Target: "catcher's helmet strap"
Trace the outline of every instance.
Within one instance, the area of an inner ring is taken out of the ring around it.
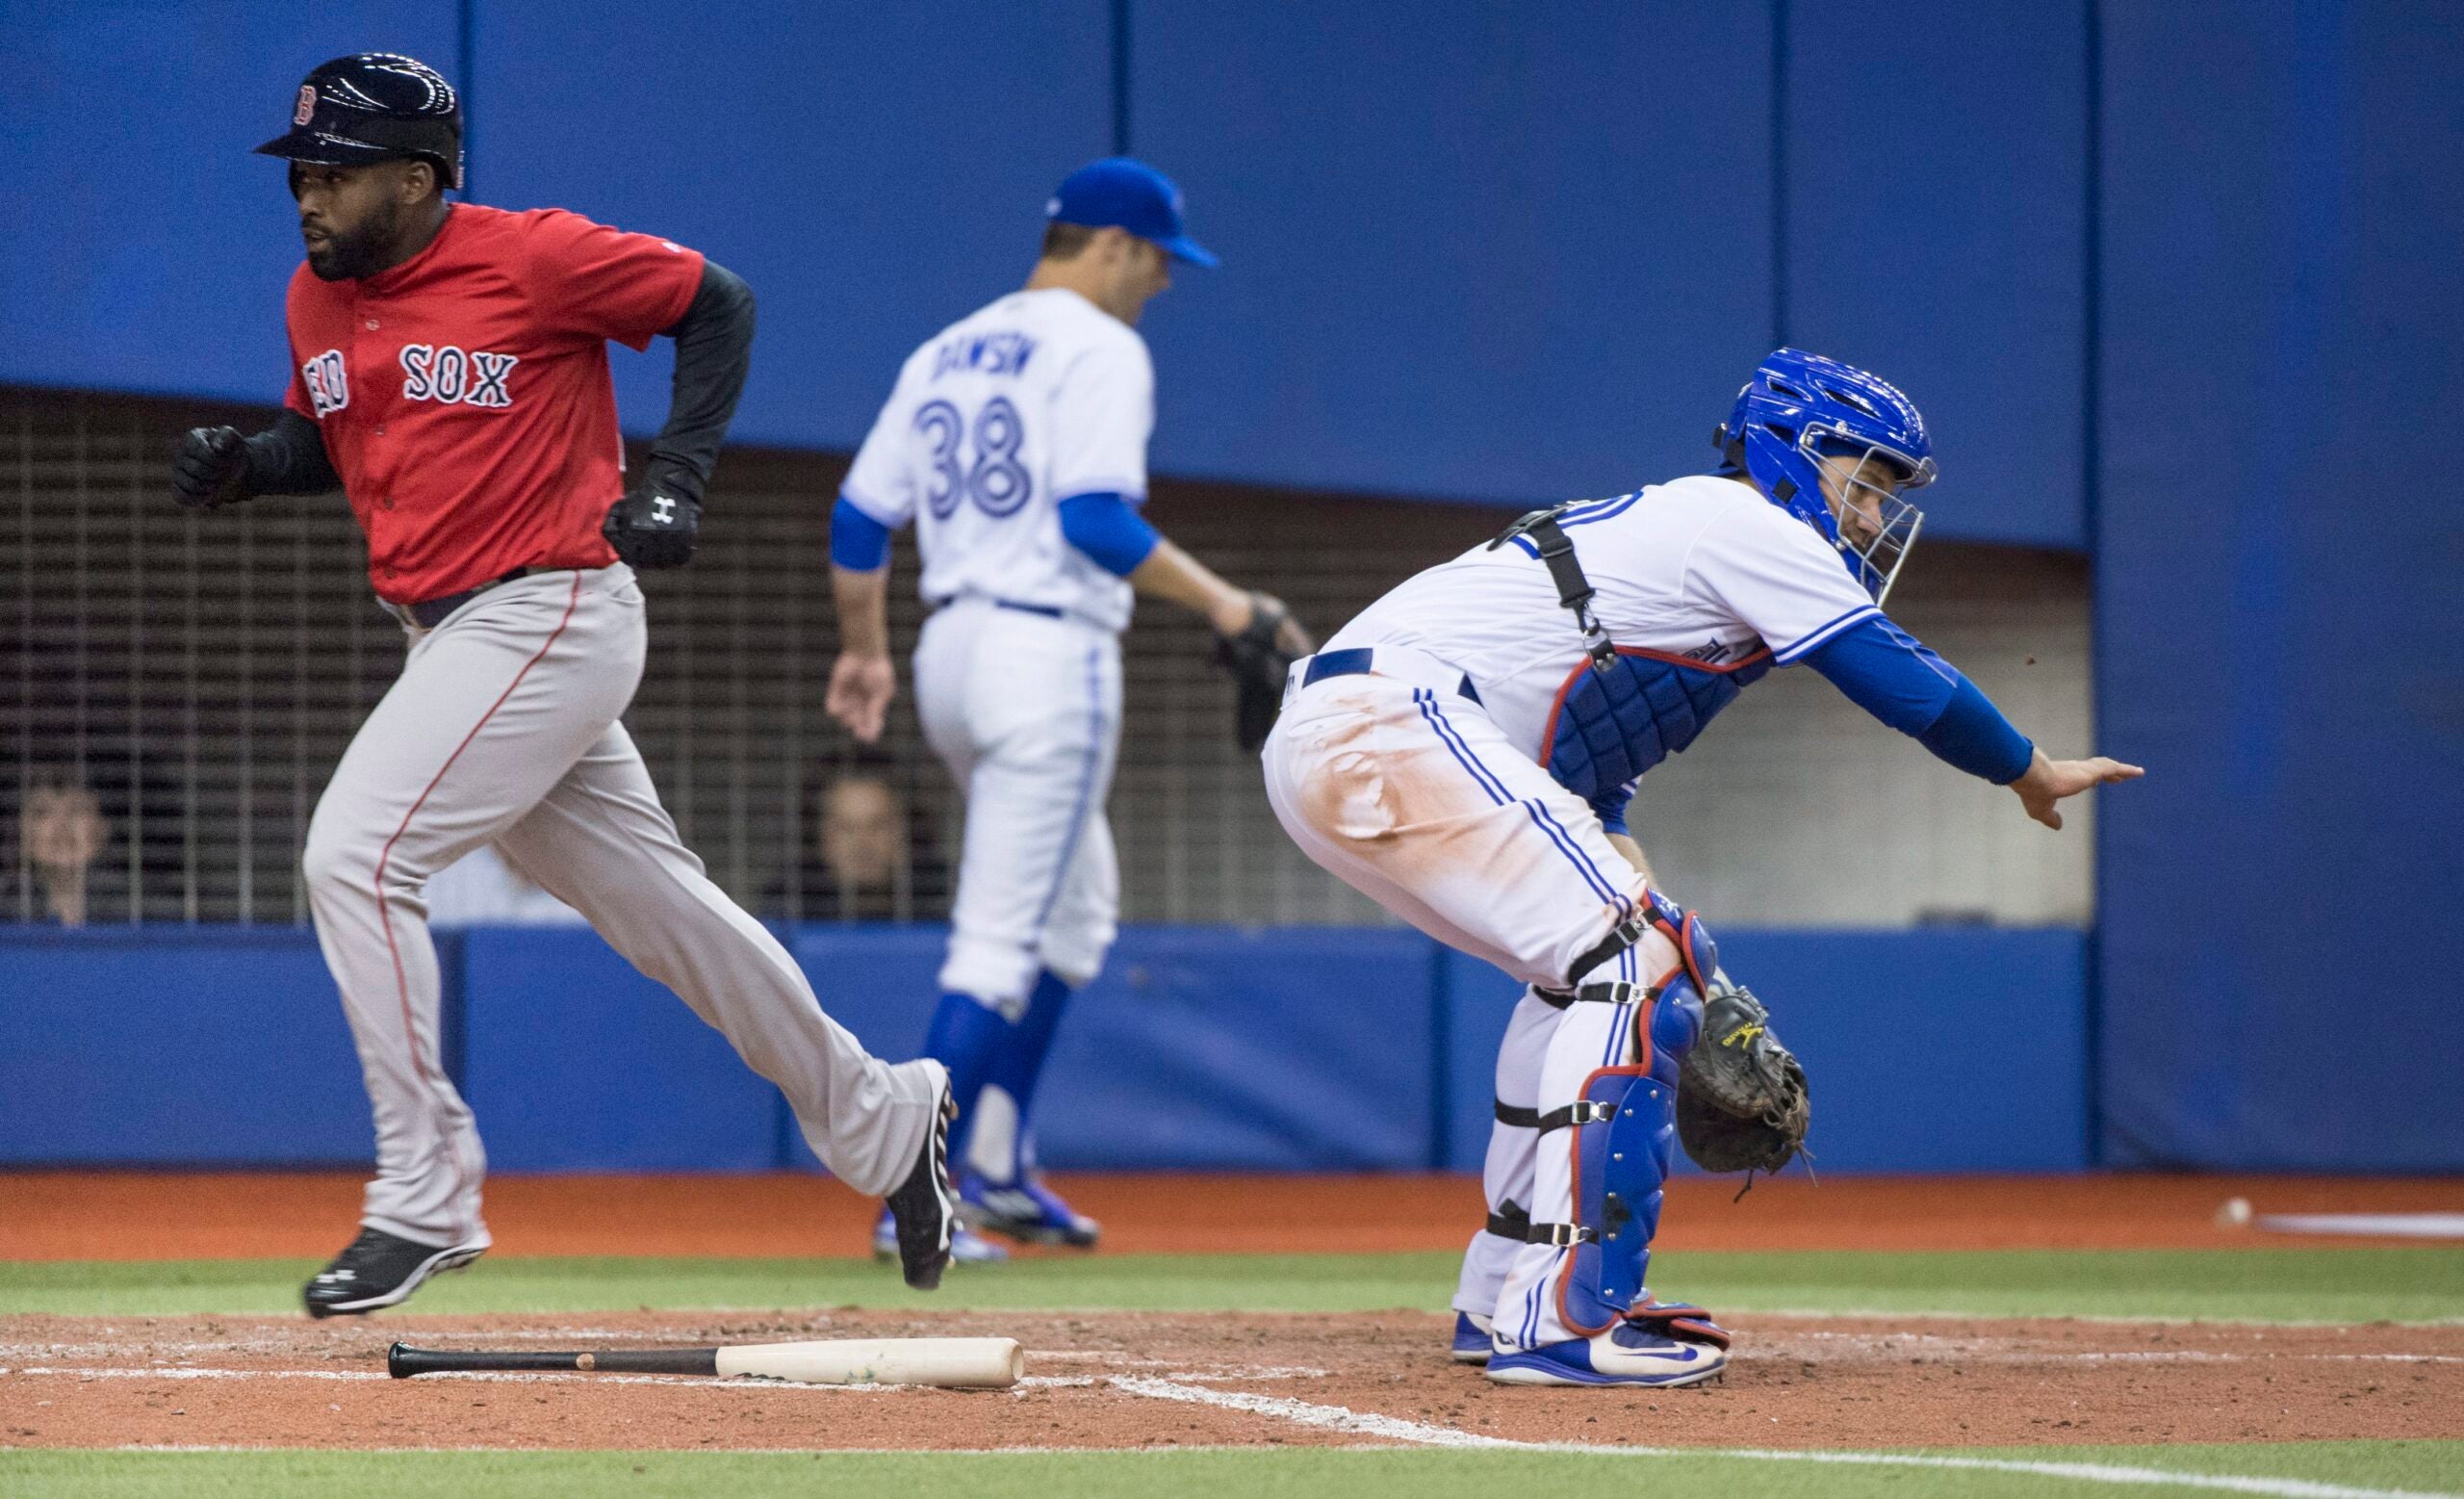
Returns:
[[[1614,644],[1593,615],[1591,606],[1596,593],[1577,559],[1571,540],[1557,519],[1565,504],[1524,515],[1490,544],[1490,550],[1520,539],[1527,539],[1551,573],[1561,606],[1573,613],[1594,671],[1606,672],[1618,661]]]

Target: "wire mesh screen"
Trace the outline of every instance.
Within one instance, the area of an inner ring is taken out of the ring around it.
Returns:
[[[404,636],[368,592],[359,531],[340,498],[270,499],[194,518],[170,503],[166,463],[180,430],[204,419],[262,426],[271,412],[20,390],[0,394],[0,827],[11,881],[0,918],[106,922],[303,922],[307,908],[296,863],[317,796],[355,728],[399,669]],[[818,454],[732,451],[717,475],[698,557],[688,570],[647,575],[652,652],[628,721],[683,836],[724,888],[757,914],[791,919],[940,919],[946,913],[963,809],[918,734],[903,661],[920,623],[911,545],[896,550],[892,624],[903,682],[882,746],[857,747],[821,706],[834,646],[824,520],[845,460]],[[2089,905],[2085,830],[2038,843],[2004,793],[1964,781],[1797,673],[1782,673],[1726,716],[1703,752],[1655,773],[1637,806],[1636,831],[1681,890],[1728,920],[1893,925],[1915,919],[2085,920]],[[1387,917],[1293,849],[1266,806],[1255,762],[1233,745],[1230,695],[1202,627],[1166,607],[1146,606],[1127,638],[1125,736],[1111,804],[1128,921],[1373,923]],[[1159,481],[1149,513],[1168,533],[1233,579],[1279,593],[1322,636],[1403,576],[1494,533],[1506,517],[1496,510]],[[2057,744],[2087,744],[2085,567],[2071,558],[1929,544],[1893,611],[2012,705],[2024,727]],[[890,827],[893,877],[860,891],[824,831],[860,788]],[[1853,892],[1836,876],[1845,859],[1861,873]]]

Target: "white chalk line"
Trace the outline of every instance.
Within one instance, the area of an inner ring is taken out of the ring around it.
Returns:
[[[1856,1452],[1627,1446],[1571,1443],[1529,1443],[1292,1399],[1216,1390],[1144,1377],[1116,1375],[1108,1382],[1124,1392],[1150,1398],[1198,1404],[1277,1417],[1311,1427],[1382,1437],[1415,1445],[1450,1448],[1498,1448],[1654,1458],[1781,1461],[2003,1472],[2125,1486],[2176,1486],[2272,1496],[2275,1499],[2457,1499],[2454,1495],[2323,1484],[2303,1480],[2205,1474],[2111,1464]]]
[[[1458,1448],[1525,1448],[1528,1444],[1391,1416],[1357,1412],[1346,1407],[1320,1405],[1288,1398],[1219,1390],[1143,1376],[1113,1376],[1108,1383],[1115,1388],[1142,1397],[1198,1404],[1276,1417],[1306,1426],[1374,1436],[1419,1445]]]
[[[2005,1472],[2123,1486],[2176,1486],[2296,1499],[2457,1499],[2452,1495],[2315,1483],[2302,1480],[2194,1473],[2121,1465],[1861,1452],[1663,1447],[1527,1442],[1298,1399],[1208,1388],[1187,1381],[1117,1374],[1103,1383],[1131,1395],[1226,1409],[1411,1446],[1567,1452],[1604,1456],[1715,1459]],[[515,1383],[613,1383],[707,1388],[715,1384],[744,1389],[887,1393],[901,1387],[806,1385],[686,1376],[585,1374],[557,1372],[458,1371],[420,1376],[424,1380]],[[0,1377],[139,1380],[220,1380],[287,1379],[347,1383],[391,1381],[390,1374],[351,1370],[253,1370],[38,1366],[0,1369]],[[1085,1387],[1096,1382],[1084,1377],[1042,1377],[1021,1382],[1029,1385]],[[254,1450],[259,1449],[156,1445],[123,1450]]]
[[[2008,1310],[1874,1308],[1814,1308],[1735,1303],[1723,1299],[1723,1314],[1782,1317],[1811,1321],[1867,1320],[1996,1322],[2071,1322],[2097,1325],[2317,1330],[2381,1326],[2407,1329],[2443,1329],[2464,1327],[2464,1316],[2414,1318],[2359,1315],[2343,1319],[2324,1319],[2201,1315],[2105,1314],[2054,1311],[2017,1312]]]

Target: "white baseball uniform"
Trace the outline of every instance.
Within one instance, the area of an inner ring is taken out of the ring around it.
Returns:
[[[1581,969],[1634,910],[1644,880],[1611,844],[1593,802],[1564,788],[1560,722],[1569,693],[1590,668],[1581,633],[1534,547],[1521,541],[1480,547],[1407,580],[1337,633],[1316,658],[1296,665],[1282,714],[1262,755],[1270,798],[1286,830],[1311,858],[1424,931],[1532,985],[1560,990],[1585,978],[1655,982],[1676,966],[1675,948],[1656,931],[1587,973]],[[1558,519],[1596,595],[1591,608],[1621,655],[1657,665],[1670,702],[1707,717],[1732,694],[1732,682],[1789,662],[1878,611],[1828,542],[1742,482],[1703,475],[1565,509]],[[1502,1103],[1545,1111],[1575,1102],[1592,1070],[1634,1061],[1636,1020],[1630,1006],[1582,1002],[1557,1009],[1527,995],[1502,1047],[1497,1083]],[[1568,1251],[1476,1235],[1453,1305],[1494,1319],[1502,1341],[1529,1348],[1573,1337],[1550,1290]],[[1573,1221],[1568,1152],[1537,1149],[1534,1130],[1500,1124],[1484,1174],[1491,1206],[1527,1204],[1534,1221]],[[1307,682],[1312,662],[1330,659],[1355,669]]]
[[[933,609],[913,656],[918,709],[926,737],[966,794],[967,814],[942,990],[971,996],[1015,1020],[1043,969],[1075,987],[1094,976],[1116,935],[1119,879],[1105,810],[1121,727],[1120,633],[1131,618],[1132,587],[1068,544],[1061,530],[1060,502],[1097,493],[1143,502],[1154,399],[1151,362],[1140,334],[1071,290],[1053,288],[1009,294],[939,333],[910,357],[842,487],[843,499],[887,528],[914,522],[922,560],[921,594]],[[970,1141],[970,1158],[1001,1153],[980,1129]]]

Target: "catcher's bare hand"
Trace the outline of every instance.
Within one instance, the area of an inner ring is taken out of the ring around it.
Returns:
[[[863,743],[878,741],[884,729],[886,711],[895,694],[895,669],[888,656],[843,653],[834,661],[826,694],[826,711]]]
[[[2066,761],[2050,761],[2040,748],[2026,773],[2011,787],[2019,797],[2029,816],[2051,829],[2060,830],[2065,823],[2056,803],[2097,786],[2141,778],[2144,768],[2102,757]]]

